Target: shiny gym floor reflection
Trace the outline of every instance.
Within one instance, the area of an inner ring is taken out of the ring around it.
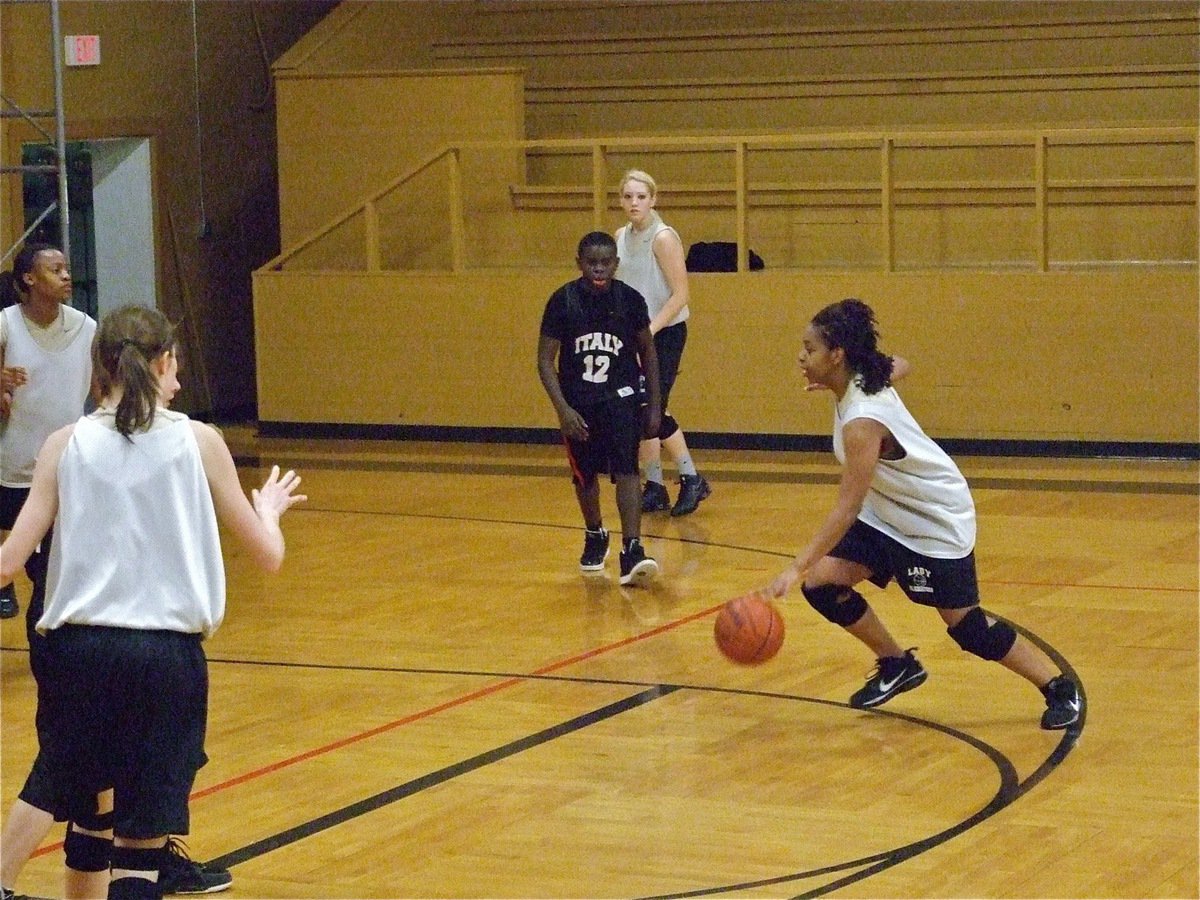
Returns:
[[[235,897],[357,898],[378,897],[921,896],[1156,897],[1197,895],[1197,463],[959,458],[980,510],[978,561],[985,608],[1016,623],[1077,677],[1089,700],[1079,735],[1040,731],[1041,697],[1023,680],[959,652],[933,612],[914,607],[897,589],[864,591],[906,646],[918,646],[931,679],[876,712],[857,712],[844,704],[874,662],[856,642],[816,616],[798,594],[783,606],[788,638],[774,661],[751,669],[732,666],[713,647],[712,622],[722,601],[768,581],[811,533],[834,500],[837,466],[828,454],[697,452],[715,492],[691,517],[646,516],[642,529],[664,575],[649,591],[619,588],[614,551],[604,578],[578,574],[582,529],[559,447],[263,439],[234,428],[227,435],[249,488],[274,461],[301,471],[310,500],[285,520],[289,556],[280,576],[258,576],[228,540],[229,605],[226,622],[207,646],[212,680],[208,764],[196,780],[189,845],[196,857],[232,867]],[[21,618],[3,622],[2,801],[7,811],[33,758],[33,693]],[[22,891],[61,897],[59,830],[22,875]],[[603,485],[606,524],[618,528],[611,486]]]

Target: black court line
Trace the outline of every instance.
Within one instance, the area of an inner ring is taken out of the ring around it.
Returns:
[[[838,863],[764,879],[721,885],[714,885],[685,892],[645,896],[638,900],[667,900],[714,895],[770,886],[856,869],[862,870],[797,896],[814,897],[867,878],[908,858],[938,845],[984,821],[1025,793],[1024,783],[1019,782],[1015,767],[1009,759],[996,748],[964,732],[907,714],[877,710],[854,710],[882,715],[910,722],[942,733],[977,749],[992,761],[1000,775],[1001,783],[995,794],[984,806],[962,821],[941,832],[905,846]],[[814,698],[805,698],[812,702],[851,709],[848,705]],[[747,692],[767,696],[788,696],[763,692]]]
[[[288,515],[334,514],[402,518],[505,525],[578,532],[578,524],[559,524],[527,520],[448,514],[436,514],[394,510],[369,510],[318,506],[307,503],[291,510]],[[793,551],[774,550],[709,540],[705,537],[670,534],[652,530],[654,523],[643,519],[642,537],[646,538],[761,555],[774,558],[791,559],[796,555]],[[1194,594],[1194,589],[1181,587],[1165,587],[1149,585],[1119,585],[1097,584],[1079,585],[1065,582],[1060,584],[991,579],[980,579],[980,584],[1055,586],[1064,588],[1081,587],[1098,590],[1173,591]],[[684,523],[670,521],[678,527],[686,527]],[[0,650],[19,649],[0,647]]]
[[[900,719],[938,730],[971,744],[991,758],[1001,773],[1002,783],[990,802],[971,816],[939,833],[891,850],[829,866],[776,877],[737,884],[710,887],[687,892],[643,897],[638,900],[671,900],[725,893],[775,885],[854,869],[858,870],[798,894],[793,899],[820,897],[884,871],[950,840],[982,822],[1019,799],[1035,787],[1060,764],[1077,744],[1085,726],[1088,706],[1083,682],[1061,654],[1039,637],[1013,622],[988,611],[990,617],[1005,621],[1048,654],[1060,669],[1077,683],[1082,703],[1079,721],[1063,731],[1062,737],[1047,759],[1022,781],[1017,781],[1014,767],[999,751],[967,734],[906,714],[877,709],[866,712]]]
[[[753,882],[712,886],[683,893],[659,895],[652,900],[717,894],[779,884],[855,869],[859,870],[797,896],[815,897],[867,878],[953,838],[990,817],[1032,789],[1065,759],[1080,737],[1086,720],[1087,703],[1082,682],[1062,656],[1037,636],[1010,622],[1016,629],[1048,653],[1062,671],[1070,675],[1079,686],[1084,703],[1079,722],[1066,731],[1053,753],[1026,779],[1018,784],[1014,766],[1000,751],[966,733],[913,716],[876,709],[869,713],[889,716],[939,731],[972,745],[991,759],[1001,773],[1001,786],[989,803],[960,823],[937,834],[892,850],[803,872],[791,873]],[[658,684],[620,701],[418,778],[209,861],[214,865],[228,868],[333,827],[434,786],[683,689],[775,697],[849,708],[846,704],[799,696],[688,685]],[[436,670],[323,665],[214,659],[209,662],[233,662],[252,665],[279,665],[314,668],[429,673]],[[561,676],[514,674],[517,679],[551,678],[565,681],[620,683],[609,680],[572,678]],[[534,523],[471,519],[543,527],[565,527]],[[457,674],[496,677],[494,672],[482,673],[462,672]],[[412,516],[417,517],[458,519],[453,516]],[[401,513],[371,513],[367,515],[413,515]],[[361,510],[324,510],[364,514]],[[739,548],[762,554],[767,551]]]
[[[741,695],[815,703],[850,710],[849,704],[798,695],[690,684],[658,684],[647,687],[644,682],[557,675],[380,666],[342,665],[212,658],[209,663],[352,671],[397,672],[415,674],[454,674],[466,676],[633,686],[646,688],[625,699],[400,785],[214,859],[210,863],[227,868],[300,840],[457,777],[680,690]],[[1001,776],[1001,786],[986,805],[956,825],[915,842],[875,854],[814,869],[788,873],[754,881],[709,886],[679,893],[656,895],[642,900],[661,900],[727,893],[771,886],[843,872],[849,873],[796,896],[816,897],[867,878],[937,846],[974,827],[1020,798],[1044,779],[1066,758],[1081,736],[1087,717],[1086,691],[1082,680],[1060,653],[1034,633],[1008,620],[1004,620],[1047,653],[1059,668],[1077,682],[1083,704],[1079,721],[1065,732],[1053,752],[1025,780],[1018,783],[1014,765],[999,750],[965,732],[911,715],[880,709],[857,711],[899,719],[946,734],[979,750],[993,762]],[[1004,619],[987,610],[991,618]]]
[[[210,861],[209,865],[227,868],[280,848],[341,824],[349,820],[389,805],[416,793],[584,728],[666,696],[679,689],[669,685],[657,685],[626,698],[462,761],[427,774],[398,786],[313,819],[280,833],[233,851]]]
[[[880,709],[856,711],[898,719],[939,732],[976,748],[994,764],[1002,780],[995,794],[982,808],[953,826],[909,844],[851,860],[759,880],[707,886],[683,892],[650,896],[640,900],[669,900],[731,893],[831,875],[840,876],[796,896],[818,897],[870,877],[937,846],[983,822],[1033,789],[1065,759],[1081,737],[1087,714],[1086,694],[1082,680],[1060,653],[1035,634],[1010,621],[1014,628],[1046,652],[1059,668],[1077,682],[1084,703],[1079,722],[1065,731],[1051,754],[1025,779],[1019,781],[1014,764],[998,749],[962,731],[909,714]],[[212,864],[227,867],[241,863],[457,777],[680,690],[750,696],[815,703],[850,710],[849,704],[798,695],[690,684],[657,684],[625,699],[421,777],[215,859]],[[261,666],[396,672],[415,674],[453,674],[493,678],[502,677],[593,684],[641,686],[645,683],[613,679],[543,674],[535,675],[399,667],[316,664],[277,661],[217,660],[209,661]]]
[[[256,468],[274,464],[301,472],[305,469],[464,475],[500,475],[534,477],[570,477],[566,465],[484,463],[424,462],[405,460],[349,460],[330,458],[281,456],[265,462],[259,453],[234,456],[237,467]],[[1200,483],[1196,482],[1014,478],[990,476],[967,478],[972,489],[1086,493],[1132,493],[1186,495],[1200,495]],[[706,468],[705,473],[713,482],[836,485],[840,482],[840,472],[749,471]]]

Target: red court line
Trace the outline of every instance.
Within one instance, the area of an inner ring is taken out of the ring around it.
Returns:
[[[190,795],[189,800],[196,800],[204,797],[356,743],[495,693],[524,681],[522,676],[508,678],[453,699],[368,730],[279,761],[194,792]],[[649,638],[711,615],[721,608],[719,604],[641,633],[546,665],[532,671],[531,675],[543,675]],[[36,849],[29,858],[39,857],[62,847],[62,841]]]
[[[238,785],[429,717],[441,712],[490,695],[523,682],[523,677],[512,677],[410,715],[251,771],[192,793],[189,799],[195,800]],[[544,675],[666,632],[714,614],[723,604],[713,606],[633,636],[546,665],[532,671],[530,676]],[[1010,586],[1132,591],[1158,591],[1196,593],[1198,589],[1155,586],[1107,585],[1031,582],[981,579],[981,583]],[[62,842],[38,848],[30,857],[37,857],[61,848]]]
[[[365,731],[282,760],[192,793],[189,798],[194,800],[350,745],[429,717],[441,712],[487,696],[523,682],[523,677],[511,677],[461,696]],[[543,675],[645,639],[713,614],[719,609],[718,605],[639,634],[532,670],[531,675]]]

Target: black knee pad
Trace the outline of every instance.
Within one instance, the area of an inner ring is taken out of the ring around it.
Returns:
[[[127,877],[112,880],[109,885],[107,896],[108,900],[163,900],[164,895],[160,884],[138,877]]]
[[[63,843],[66,866],[74,871],[94,873],[109,870],[113,846],[112,837],[104,838],[76,831],[69,826]]]
[[[665,440],[669,438],[680,429],[676,420],[668,413],[663,413],[660,422],[660,428],[658,434],[658,439]]]
[[[163,847],[142,848],[123,846],[113,846],[111,865],[113,869],[122,869],[132,871],[138,871],[155,872],[159,870],[163,852]]]
[[[964,650],[989,661],[999,661],[1011,650],[1017,639],[1016,631],[1007,623],[997,620],[989,626],[987,618],[981,608],[975,607],[957,624],[947,629],[948,634]]]
[[[852,588],[844,585],[826,584],[811,588],[806,584],[802,584],[801,590],[808,603],[826,619],[842,627],[848,627],[858,622],[869,608],[863,596]]]
[[[125,870],[133,872],[159,872],[163,848],[138,848],[119,846],[113,846],[111,864],[113,870]],[[123,876],[110,881],[108,896],[109,900],[161,900],[162,896],[161,883],[134,876]]]

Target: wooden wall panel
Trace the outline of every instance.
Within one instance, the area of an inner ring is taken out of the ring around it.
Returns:
[[[621,133],[647,135],[913,127],[978,127],[985,126],[1150,124],[1194,119],[1197,106],[1196,62],[1173,66],[1034,71],[1000,70],[990,72],[930,71],[905,77],[890,72],[871,77],[790,74],[760,79],[730,79],[705,83],[604,81],[531,86],[526,92],[529,137],[588,137],[612,133],[617,122]]]
[[[289,246],[418,163],[449,141],[472,139],[491,140],[520,139],[524,133],[523,80],[518,69],[465,72],[337,72],[318,77],[277,72],[279,149],[280,225],[283,247]]]
[[[884,348],[913,359],[916,368],[903,393],[931,434],[942,438],[1194,442],[1199,429],[1196,373],[1199,369],[1196,271],[1122,271],[1085,273],[747,274],[692,275],[693,312],[688,347],[673,410],[690,431],[748,434],[826,434],[829,406],[803,393],[795,358],[802,326],[821,306],[849,295],[872,303],[880,317]],[[539,316],[550,292],[573,274],[568,265],[559,270],[497,271],[454,275],[259,272],[255,278],[260,419],[271,422],[460,426],[482,428],[553,427],[555,417],[536,376],[535,355]]]
[[[896,139],[891,177],[896,273],[886,274],[879,144],[837,150],[747,154],[752,191],[747,241],[768,263],[764,273],[693,276],[694,329],[676,410],[692,431],[825,434],[827,408],[801,397],[793,361],[799,329],[819,305],[857,294],[878,306],[891,347],[917,360],[919,372],[904,390],[939,437],[1194,442],[1197,435],[1196,143],[1188,139],[1155,147],[1050,146],[1042,168],[1032,143],[938,150],[906,145],[909,133],[960,132],[1195,124],[1200,103],[1200,18],[1194,5],[1170,3],[917,3],[646,0],[638,3],[489,0],[455,4],[348,3],[279,63],[286,226],[335,214],[386,185],[400,141],[377,138],[370,149],[379,177],[369,180],[357,154],[367,134],[399,136],[451,109],[458,119],[439,123],[446,141],[477,137],[506,112],[430,99],[388,71],[364,106],[352,94],[308,86],[307,76],[352,80],[405,64],[448,93],[470,67],[508,66],[524,75],[507,135],[551,138],[774,133],[885,132]],[[318,247],[255,279],[261,419],[279,422],[546,428],[554,422],[532,366],[538,316],[548,292],[570,276],[574,243],[596,216],[612,226],[616,207],[593,213],[589,153],[533,151],[502,191],[466,162],[462,171],[464,273],[423,271],[447,265],[447,226],[421,214],[421,199],[440,210],[444,193],[412,191],[378,220],[381,263],[406,272],[325,272]],[[660,179],[664,212],[688,242],[736,239],[731,151],[606,149],[608,182],[629,165],[647,168]],[[360,254],[356,234],[323,257],[331,268],[345,270],[344,255]],[[297,365],[331,373],[318,392],[298,386]],[[1048,256],[1036,228],[1040,184],[1046,185]],[[332,138],[307,126],[316,115],[331,117]],[[394,121],[363,123],[377,107],[395,111]],[[336,189],[305,183],[328,168]],[[380,337],[369,347],[358,339],[365,329]],[[341,121],[356,142],[336,136]]]

